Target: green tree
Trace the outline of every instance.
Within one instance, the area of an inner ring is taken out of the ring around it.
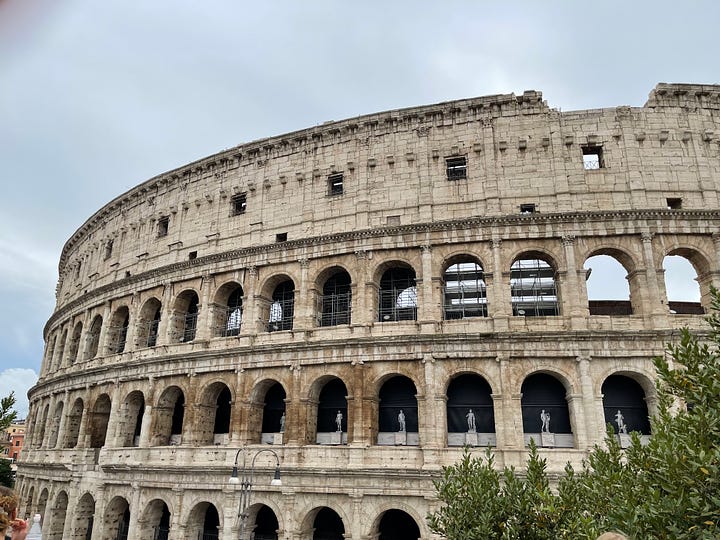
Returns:
[[[652,436],[647,444],[642,444],[638,433],[632,434],[631,447],[622,450],[610,425],[604,445],[594,447],[578,474],[568,465],[556,491],[550,490],[544,461],[538,457],[536,448],[531,445],[525,476],[510,468],[498,473],[489,449],[484,458],[472,456],[466,451],[460,462],[443,470],[443,475],[435,484],[441,508],[427,517],[431,530],[451,540],[498,539],[595,539],[600,532],[610,530],[620,531],[635,539],[659,540],[720,539],[720,357],[720,295],[713,290],[713,315],[707,318],[711,330],[700,337],[683,328],[679,343],[668,345],[667,356],[656,358],[658,413],[652,420]]]
[[[0,458],[0,485],[7,487],[12,488],[14,484],[14,474],[11,468],[11,464],[10,460]]]
[[[13,410],[16,400],[13,391],[7,397],[0,399],[0,431],[4,431],[8,427],[14,422],[17,416],[17,412]]]

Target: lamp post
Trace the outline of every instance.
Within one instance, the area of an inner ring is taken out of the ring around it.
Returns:
[[[257,451],[252,458],[249,470],[246,467],[246,447],[241,447],[237,452],[235,457],[234,464],[228,483],[233,485],[240,484],[240,501],[238,509],[238,517],[240,520],[240,540],[245,540],[244,535],[245,527],[248,516],[247,511],[250,505],[250,500],[252,492],[255,468],[255,462],[258,456],[265,452],[271,453],[275,457],[276,465],[273,478],[269,484],[273,486],[281,486],[282,484],[280,477],[280,460],[278,454],[273,450],[268,448],[264,448]],[[243,456],[242,468],[240,476],[238,474],[238,459],[241,452]]]

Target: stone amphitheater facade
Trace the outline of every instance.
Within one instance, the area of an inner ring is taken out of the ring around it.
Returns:
[[[563,112],[548,107],[539,92],[490,96],[368,115],[240,145],[150,179],[113,200],[88,219],[67,242],[60,257],[56,308],[44,330],[46,346],[39,383],[30,391],[30,432],[17,478],[25,514],[42,513],[45,539],[249,538],[312,539],[433,539],[424,517],[437,506],[431,480],[461,456],[463,446],[492,446],[498,465],[523,465],[530,436],[539,442],[554,474],[568,461],[577,464],[621,410],[628,428],[650,435],[647,417],[655,408],[652,361],[681,325],[701,330],[712,284],[720,285],[720,86],[660,83],[643,106]],[[627,301],[588,300],[586,260],[595,255],[611,256],[625,269],[630,293]],[[701,302],[668,302],[662,261],[673,254],[687,258],[696,272]],[[237,458],[254,471],[251,500],[242,502],[243,486],[227,482]],[[278,456],[282,485],[270,485]],[[542,430],[540,415],[550,413],[549,424]]]

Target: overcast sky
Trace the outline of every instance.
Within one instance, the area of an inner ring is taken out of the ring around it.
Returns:
[[[53,309],[58,257],[65,241],[91,214],[119,194],[154,175],[243,142],[366,113],[482,95],[540,89],[550,106],[566,110],[643,104],[656,82],[717,83],[720,75],[716,36],[720,13],[720,2],[598,2],[372,1],[239,1],[0,0],[0,178],[3,188],[0,227],[0,397],[13,389],[22,396],[35,381],[42,355],[42,328]]]

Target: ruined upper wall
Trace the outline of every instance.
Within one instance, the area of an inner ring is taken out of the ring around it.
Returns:
[[[235,147],[153,178],[117,198],[93,215],[65,245],[60,263],[59,305],[89,290],[139,272],[199,256],[270,244],[285,236],[290,240],[398,225],[407,225],[476,216],[505,216],[519,213],[520,205],[533,204],[538,214],[666,208],[669,199],[681,199],[683,209],[718,208],[720,161],[717,114],[720,86],[660,84],[653,90],[644,108],[623,107],[565,112],[549,109],[538,92],[490,96],[380,113],[336,122]],[[447,158],[466,158],[467,179],[448,180]],[[593,171],[583,168],[583,148],[601,149],[602,167]],[[343,174],[343,194],[331,195],[327,178],[337,172]],[[232,197],[244,193],[248,204],[244,213],[232,216]],[[158,235],[158,222],[167,220],[167,235]]]

